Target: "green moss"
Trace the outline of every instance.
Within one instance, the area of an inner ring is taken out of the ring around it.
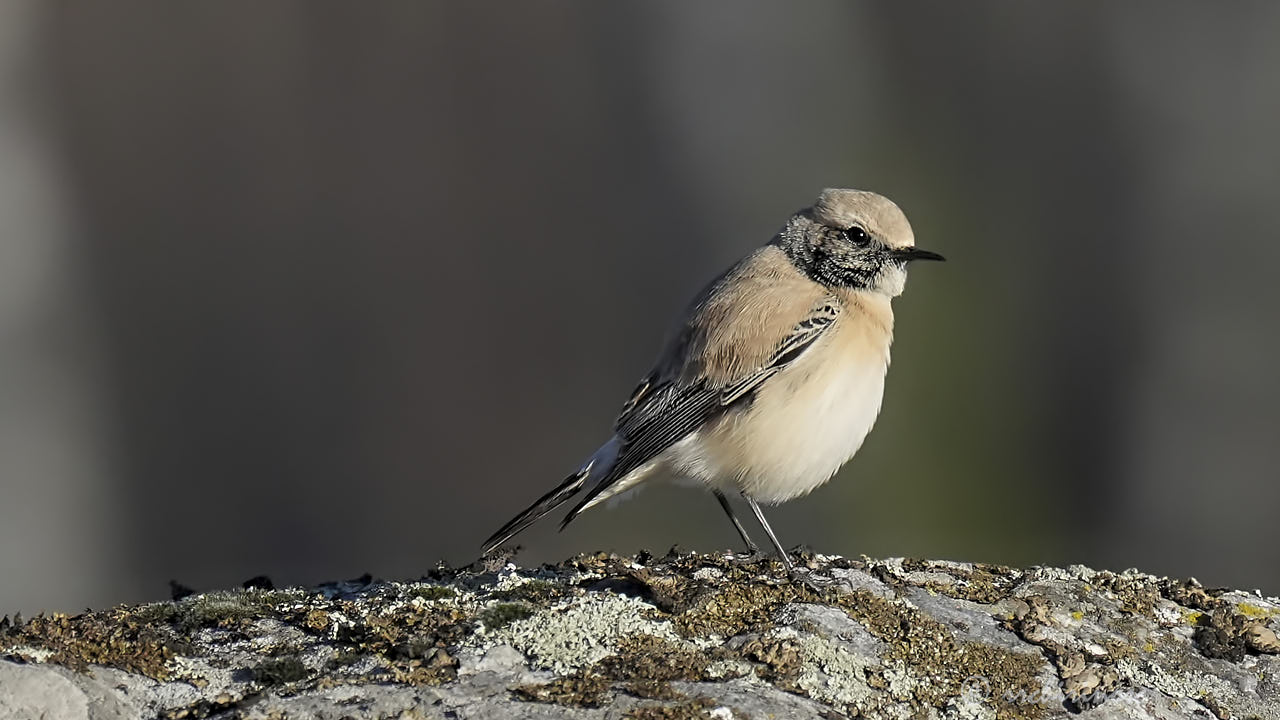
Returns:
[[[149,625],[173,623],[180,614],[178,606],[175,602],[162,602],[137,607],[133,613],[138,622]]]
[[[477,619],[487,627],[494,630],[503,628],[515,621],[527,618],[534,614],[535,609],[527,603],[519,602],[499,603],[484,609],[478,614]]]
[[[568,591],[562,586],[542,579],[534,579],[507,589],[499,590],[492,593],[491,597],[497,600],[526,602],[541,605],[547,605],[564,597]]]
[[[178,603],[173,621],[186,631],[207,627],[228,627],[245,622],[277,616],[275,608],[278,603],[291,597],[282,592],[251,589],[214,592],[193,596]]]

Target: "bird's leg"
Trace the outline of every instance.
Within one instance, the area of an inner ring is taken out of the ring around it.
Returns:
[[[814,571],[804,568],[796,568],[791,561],[788,554],[778,540],[764,516],[758,504],[750,498],[743,495],[744,499],[748,502],[760,524],[765,530],[785,568],[790,579],[794,582],[801,583],[815,593],[822,594],[839,583],[833,578],[829,579],[817,576]]]
[[[744,494],[743,497],[750,506],[758,521],[765,531],[768,536],[786,569],[789,575],[795,575],[795,569],[786,551],[778,540],[762,512],[758,504],[753,500]]]
[[[819,577],[812,571],[806,568],[796,568],[769,525],[757,503],[744,495],[743,496],[751,507],[757,519],[766,532],[786,569],[788,576],[792,581],[801,583],[816,593],[821,594],[837,583],[834,579],[830,579]]]
[[[750,537],[742,524],[735,514],[726,496],[718,489],[711,490],[733,524],[746,546],[750,556],[757,556],[760,552],[759,548]]]

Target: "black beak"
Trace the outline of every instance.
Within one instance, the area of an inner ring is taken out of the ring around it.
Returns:
[[[907,247],[893,251],[896,258],[901,261],[906,262],[920,260],[945,261],[945,259],[942,255],[929,251],[913,247]]]

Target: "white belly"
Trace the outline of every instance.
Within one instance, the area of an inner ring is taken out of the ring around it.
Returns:
[[[813,348],[792,366],[765,383],[749,408],[728,413],[722,420],[680,441],[667,452],[667,459],[674,470],[726,491],[740,491],[758,502],[776,504],[806,494],[827,481],[860,447],[880,411],[889,356],[889,337],[832,328],[833,336],[821,340],[827,345]]]

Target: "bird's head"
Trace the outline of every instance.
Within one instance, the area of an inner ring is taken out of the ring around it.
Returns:
[[[882,293],[891,297],[901,294],[905,283],[906,267],[912,260],[944,260],[941,255],[915,247],[913,232],[904,214],[892,201],[876,193],[847,189],[825,189],[812,206],[793,215],[775,240],[795,266],[814,280],[830,287],[850,287]]]

